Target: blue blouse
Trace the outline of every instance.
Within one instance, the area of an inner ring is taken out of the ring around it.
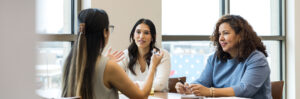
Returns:
[[[232,87],[236,96],[239,97],[244,97],[258,99],[272,99],[271,93],[270,78],[270,69],[266,58],[264,54],[260,51],[256,50],[249,55],[247,59],[241,62],[239,62],[235,59],[229,59],[226,61],[221,61],[221,60],[217,58],[216,53],[212,55],[208,58],[208,61],[206,66],[200,77],[193,82],[191,83],[196,84],[200,84],[209,87],[221,88]]]

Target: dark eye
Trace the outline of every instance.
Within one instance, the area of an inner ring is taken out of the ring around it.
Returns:
[[[229,32],[224,32],[224,36],[225,35],[229,34]]]
[[[146,34],[147,34],[151,33],[148,31],[143,32]]]
[[[137,30],[136,33],[140,34],[142,32],[139,30]]]

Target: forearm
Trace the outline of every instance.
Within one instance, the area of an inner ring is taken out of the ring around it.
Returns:
[[[146,82],[144,84],[142,88],[142,92],[143,91],[145,95],[149,95],[151,90],[154,78],[154,75],[156,71],[156,70],[157,69],[152,66],[150,66],[151,68],[148,75],[147,76]]]
[[[154,79],[153,85],[154,91],[162,91],[166,89],[168,88],[166,87],[167,85],[167,81],[162,80],[156,81]],[[156,78],[155,77],[155,79],[156,79]]]
[[[170,68],[171,70],[169,62],[165,62],[167,61],[164,62],[158,65],[160,66],[157,67],[157,71],[156,71],[154,80],[153,87],[155,91],[162,91],[168,88],[168,80],[170,72]]]
[[[209,96],[220,97],[222,97],[235,96],[235,95],[234,91],[232,87],[228,87],[226,88],[212,88],[214,89],[211,88],[210,90],[211,92]]]

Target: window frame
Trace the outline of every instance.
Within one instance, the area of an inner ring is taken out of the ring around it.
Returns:
[[[70,26],[71,24],[71,33],[62,34],[52,33],[36,33],[36,35],[38,39],[37,43],[48,42],[69,42],[71,45],[70,44],[71,50],[74,43],[77,39],[78,26],[77,23],[78,23],[77,18],[78,13],[82,10],[82,6],[81,5],[83,0],[71,0],[71,16],[70,18],[71,22]],[[37,88],[36,90],[38,90]]]
[[[37,34],[39,42],[53,42],[57,41],[61,42],[66,41],[71,42],[71,46],[73,46],[73,43],[76,41],[77,37],[76,33],[78,30],[78,26],[75,24],[78,23],[77,19],[77,15],[82,9],[82,5],[81,7],[82,1],[83,0],[71,0],[71,33],[63,34],[58,34],[52,33],[54,34],[49,33],[45,34]]]

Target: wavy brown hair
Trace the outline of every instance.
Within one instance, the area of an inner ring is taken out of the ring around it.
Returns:
[[[229,53],[223,51],[223,50],[219,42],[219,28],[222,23],[228,23],[230,26],[240,38],[236,46],[238,53],[236,59],[241,62],[242,61],[244,61],[252,52],[256,50],[260,51],[267,57],[268,55],[266,51],[266,47],[263,44],[260,37],[258,37],[256,33],[253,29],[252,27],[245,19],[238,15],[225,15],[221,17],[216,24],[215,29],[211,37],[211,41],[212,41],[214,46],[216,46],[216,53],[217,57],[223,61],[225,61],[228,59],[232,58]]]

